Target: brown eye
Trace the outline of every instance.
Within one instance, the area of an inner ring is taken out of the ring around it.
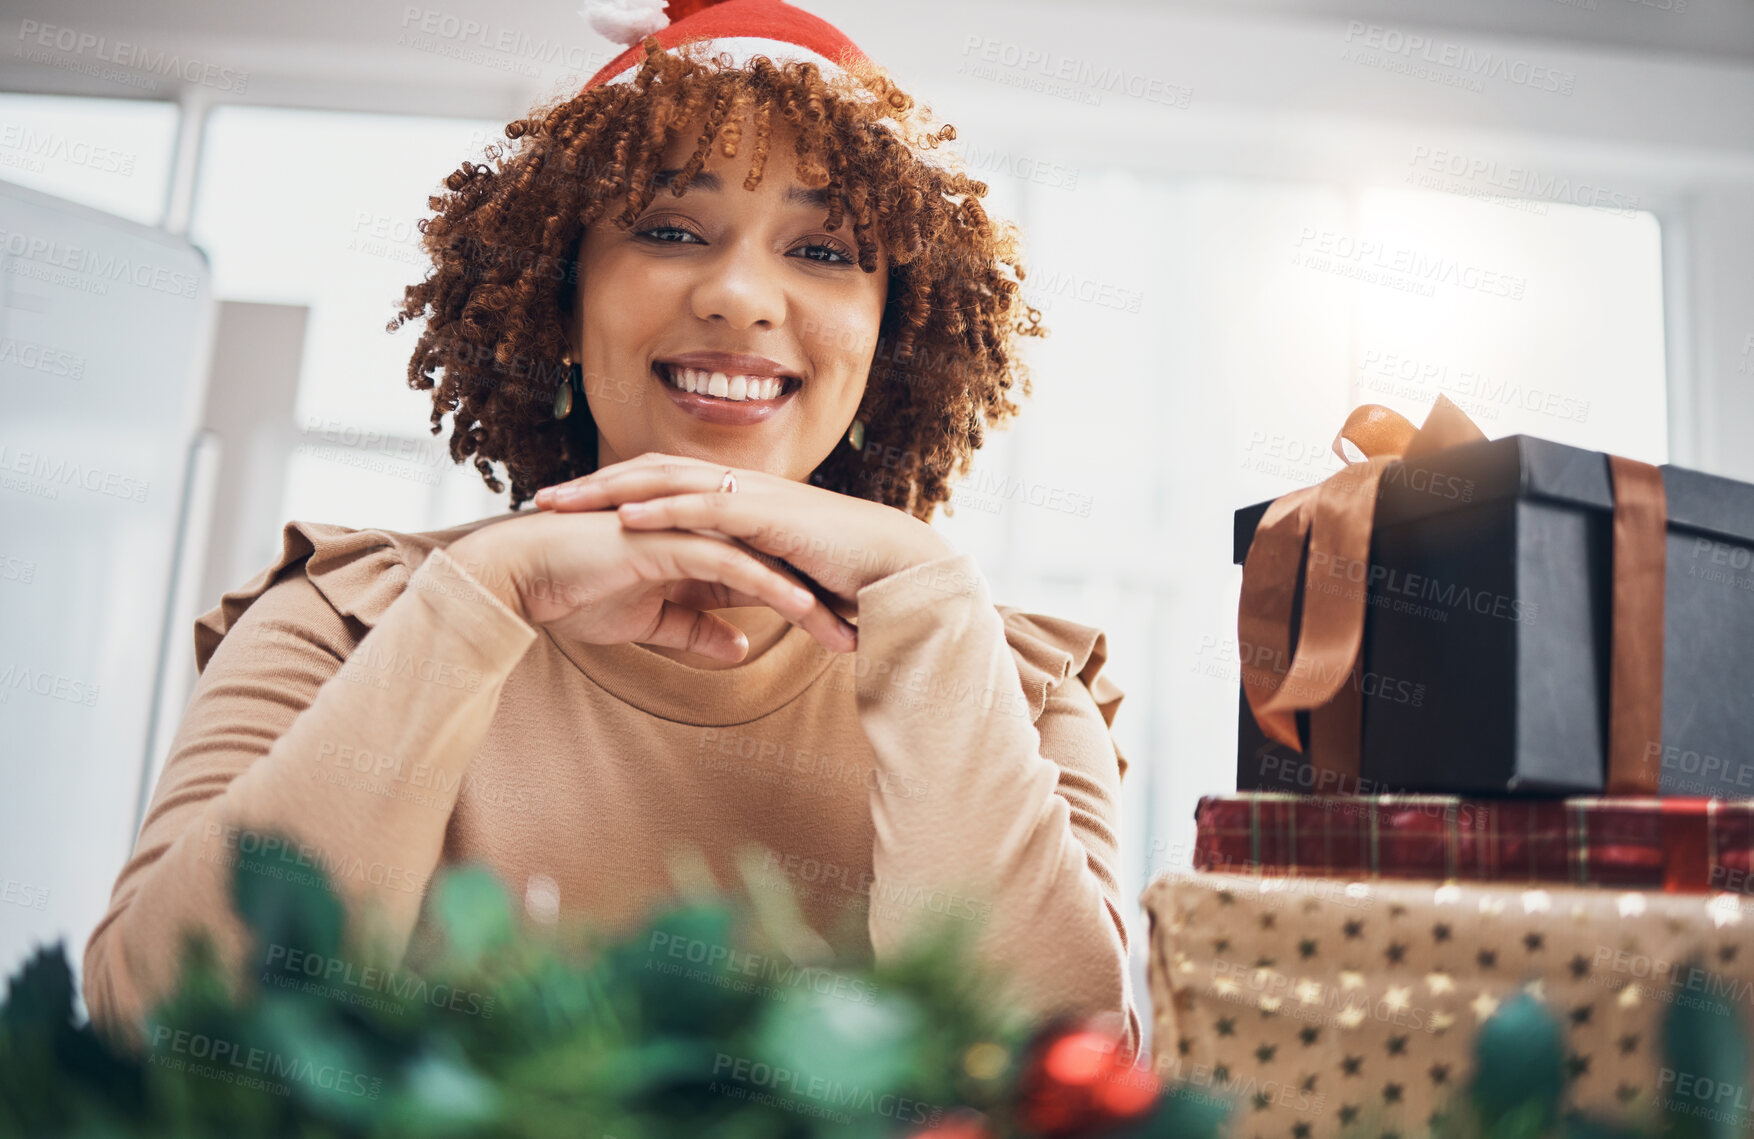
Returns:
[[[823,250],[835,255],[838,260],[832,260],[811,256],[804,258],[826,264],[856,264],[856,256],[838,243],[812,243],[801,248],[805,250]]]
[[[682,234],[699,239],[697,235],[682,227],[671,225],[657,225],[642,230],[636,231],[638,236],[647,237],[652,234],[667,233]],[[651,237],[650,240],[668,244],[686,244],[691,242],[659,237]]]

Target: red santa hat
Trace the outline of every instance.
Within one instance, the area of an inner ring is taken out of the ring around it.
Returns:
[[[655,34],[661,47],[670,52],[687,45],[692,53],[697,46],[708,59],[729,54],[732,67],[744,67],[757,55],[765,56],[778,65],[799,61],[813,62],[830,80],[842,75],[849,63],[869,65],[874,62],[841,31],[828,22],[782,0],[586,0],[581,13],[593,29],[615,43],[629,46],[588,80],[585,89],[608,84],[631,82],[644,58],[643,39]],[[948,151],[909,140],[909,147],[920,160],[944,169],[960,169]],[[876,95],[861,84],[854,85],[860,98],[874,100]],[[905,139],[900,124],[885,119],[885,125]]]
[[[615,43],[629,46],[587,82],[587,89],[601,84],[631,81],[644,57],[643,38],[655,34],[664,50],[673,50],[684,44],[709,41],[702,46],[712,57],[728,51],[737,67],[745,66],[755,55],[765,55],[777,64],[801,60],[813,62],[827,74],[838,74],[847,61],[871,62],[843,32],[819,17],[779,0],[589,0],[582,12],[592,28]]]

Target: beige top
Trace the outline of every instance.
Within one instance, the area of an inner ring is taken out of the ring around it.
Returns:
[[[764,884],[785,891],[840,964],[859,965],[893,952],[923,921],[968,921],[976,949],[1037,1013],[1110,1011],[1124,1016],[1133,1050],[1139,1043],[1117,869],[1117,794],[1127,764],[1109,732],[1122,692],[1105,674],[1106,636],[1098,629],[993,603],[974,558],[960,552],[882,579],[858,591],[858,651],[832,654],[794,625],[771,650],[731,668],[696,669],[641,646],[563,642],[509,610],[443,548],[476,528],[516,516],[508,512],[450,529],[415,534],[288,522],[279,558],[195,623],[197,681],[137,841],[84,955],[84,995],[93,1017],[130,1033],[149,1004],[173,986],[183,928],[206,927],[226,961],[241,969],[243,928],[229,906],[229,867],[239,856],[324,870],[353,913],[375,908],[392,953],[419,957],[423,892],[440,863],[486,861],[533,915],[589,918],[608,933],[629,930],[678,893],[670,856],[692,846],[726,892],[740,891],[739,845],[761,844]],[[263,832],[294,836],[298,850],[266,851]]]

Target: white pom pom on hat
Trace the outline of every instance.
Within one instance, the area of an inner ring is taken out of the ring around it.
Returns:
[[[645,36],[656,33],[670,24],[664,0],[588,0],[581,12],[591,28],[612,42],[625,46],[641,42]]]

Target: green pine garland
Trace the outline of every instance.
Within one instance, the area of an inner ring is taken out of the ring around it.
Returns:
[[[787,942],[797,915],[770,902],[746,913],[715,897],[666,912],[633,938],[598,944],[521,934],[507,896],[491,873],[477,866],[441,871],[429,902],[444,948],[417,973],[379,971],[344,936],[343,908],[318,872],[291,875],[244,857],[235,864],[234,902],[255,943],[261,984],[237,997],[208,942],[190,939],[177,992],[147,1019],[143,1055],[74,1020],[72,976],[63,946],[41,950],[12,978],[0,1018],[0,1136],[353,1137],[401,1136],[655,1139],[675,1136],[782,1137],[911,1135],[959,1121],[968,1107],[981,1111],[993,1135],[1018,1135],[1011,1109],[1035,1026],[1002,1013],[965,962],[965,946],[949,928],[899,962],[858,972],[794,965],[780,953],[746,948]],[[1179,1092],[1164,1095],[1141,1134],[1214,1136],[1222,1113]]]
[[[206,941],[188,941],[180,986],[146,1021],[144,1052],[75,1023],[72,975],[63,946],[38,951],[11,980],[0,1014],[0,1136],[200,1139],[239,1136],[353,1139],[394,1136],[658,1139],[708,1135],[739,1139],[913,1136],[977,1119],[997,1139],[1028,1136],[1020,1109],[1031,1080],[1029,1061],[1055,1029],[1000,1012],[955,931],[945,928],[903,960],[853,972],[793,963],[764,945],[787,944],[797,915],[763,906],[753,915],[715,897],[665,912],[633,938],[606,942],[522,935],[501,885],[480,866],[441,871],[430,902],[444,948],[417,972],[379,971],[344,935],[344,910],[319,873],[288,877],[241,858],[234,874],[234,903],[254,939],[261,982],[239,997]],[[1560,1110],[1565,1084],[1564,1036],[1549,1012],[1526,996],[1506,1004],[1480,1031],[1475,1082],[1432,1128],[1431,1139],[1725,1139],[1748,1132],[1747,1113],[1699,1110],[1683,1096],[1669,1096],[1662,1130],[1648,1137]],[[1675,1004],[1664,1023],[1664,1064],[1702,1087],[1746,1086],[1750,1065],[1746,1030],[1724,1000]],[[1110,1139],[1218,1139],[1232,1114],[1230,1102],[1187,1084],[1169,1086],[1151,1111],[1125,1125],[1089,1130]]]

